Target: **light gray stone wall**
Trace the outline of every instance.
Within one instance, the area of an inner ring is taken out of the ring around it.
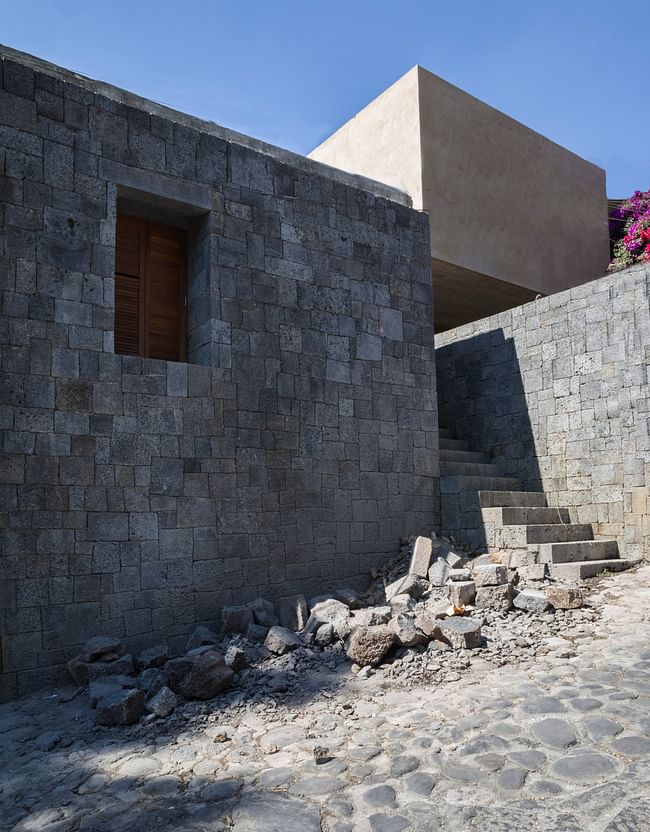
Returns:
[[[401,535],[429,530],[439,522],[437,418],[427,218],[407,206],[360,188],[327,167],[264,146],[250,147],[161,107],[31,60],[11,55],[0,63],[0,278],[2,293],[1,341],[0,580],[1,695],[5,697],[63,677],[64,664],[88,635],[103,631],[123,638],[132,650],[164,638],[177,650],[195,622],[216,623],[222,605],[363,582],[370,567],[395,554]],[[188,299],[189,364],[113,355],[115,218],[118,207],[189,228],[191,244]]]
[[[436,352],[440,423],[471,443],[472,449],[489,452],[503,475],[521,477],[524,489],[546,491],[550,505],[568,506],[573,522],[592,523],[597,535],[616,537],[625,557],[647,556],[650,549],[650,308],[650,267],[647,263],[436,336]],[[443,527],[453,527],[458,518],[443,516]]]

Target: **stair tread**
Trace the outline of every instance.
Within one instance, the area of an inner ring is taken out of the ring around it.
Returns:
[[[583,540],[563,542],[551,542],[539,544],[540,561],[556,564],[585,562],[590,561],[599,561],[611,559],[619,559],[618,544],[615,539],[603,539],[595,540]]]
[[[639,563],[639,560],[618,558],[616,559],[606,559],[598,560],[578,561],[567,563],[553,564],[549,564],[549,570],[551,577],[555,577],[567,580],[586,579],[597,575],[606,570],[613,572],[623,571],[632,567]]]
[[[547,508],[547,500],[544,492],[523,491],[519,488],[503,489],[486,489],[479,491],[479,501],[484,508]]]

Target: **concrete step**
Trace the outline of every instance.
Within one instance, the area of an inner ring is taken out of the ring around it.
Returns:
[[[453,434],[451,430],[447,428],[441,427],[439,427],[439,438],[451,439],[453,438]]]
[[[439,437],[439,446],[441,450],[460,450],[465,451],[469,450],[469,443],[464,440],[453,439],[441,437]]]
[[[578,541],[588,541],[593,540],[593,530],[591,524],[566,524],[557,523],[553,524],[541,524],[509,525],[502,528],[502,539],[504,548],[521,548],[530,545],[553,543],[562,543]]]
[[[461,462],[446,462],[441,459],[440,470],[441,476],[449,476],[496,477],[500,476],[498,468],[493,463]]]
[[[510,525],[526,525],[570,523],[570,514],[567,508],[550,508],[539,506],[521,506],[519,507],[505,507],[488,509],[491,513],[491,520],[503,526]]]
[[[446,463],[470,463],[489,464],[489,457],[484,453],[467,450],[446,449],[440,448],[440,461]]]
[[[473,491],[477,492],[490,491],[497,491],[501,492],[514,491],[520,487],[520,481],[514,478],[490,476],[441,475],[440,482],[441,493],[456,493]]]
[[[518,490],[514,488],[506,490],[492,489],[485,488],[480,490],[479,495],[479,502],[482,508],[490,508],[513,507],[517,508],[530,507],[547,507],[547,500],[544,492],[526,492]]]
[[[610,560],[619,558],[618,544],[616,540],[585,540],[572,542],[554,543],[544,543],[539,546],[539,562],[556,564],[565,563],[574,563],[586,561]]]
[[[549,572],[551,577],[558,580],[567,581],[575,581],[594,577],[605,571],[612,572],[617,572],[626,570],[639,563],[639,560],[617,559],[593,560],[580,561],[569,563],[558,563],[549,565]]]

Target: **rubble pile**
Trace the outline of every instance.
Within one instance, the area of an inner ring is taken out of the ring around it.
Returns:
[[[199,625],[190,635],[183,656],[170,657],[166,646],[153,646],[133,658],[118,640],[102,636],[91,638],[67,667],[78,685],[86,686],[98,725],[111,726],[169,718],[181,700],[225,699],[230,707],[295,693],[320,674],[351,672],[360,680],[377,674],[408,684],[458,680],[475,656],[496,666],[516,661],[525,662],[544,652],[563,657],[573,656],[573,639],[583,638],[597,612],[583,608],[584,590],[580,587],[552,583],[541,573],[533,586],[523,584],[518,570],[508,568],[498,554],[476,556],[447,540],[420,536],[403,543],[399,557],[373,573],[370,586],[363,595],[347,587],[309,600],[300,595],[282,599],[277,605],[261,597],[246,605],[223,607],[220,632]]]

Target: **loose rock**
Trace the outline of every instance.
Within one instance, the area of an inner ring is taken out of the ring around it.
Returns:
[[[275,626],[270,628],[266,637],[264,644],[269,651],[277,655],[282,655],[296,649],[302,645],[301,639],[293,632],[286,628],[279,626]]]
[[[389,626],[383,624],[369,627],[360,627],[353,630],[346,644],[346,653],[348,657],[362,667],[378,665],[396,641],[396,636]]]

